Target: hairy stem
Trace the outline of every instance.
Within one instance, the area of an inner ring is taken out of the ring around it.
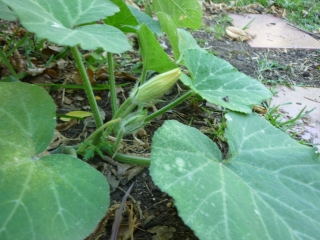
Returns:
[[[193,95],[193,91],[191,90],[190,90],[184,94],[169,104],[155,112],[151,114],[147,117],[146,116],[145,122],[148,122],[157,117],[161,115],[167,111],[178,105],[184,101],[188,98]]]
[[[82,56],[76,46],[70,48],[74,56],[76,64],[79,70],[80,75],[83,81],[83,85],[90,105],[93,115],[95,120],[96,128],[100,128],[103,124],[103,123],[96,100],[95,100],[93,91],[86,70],[82,61]],[[101,133],[100,133],[95,136],[95,137],[92,142],[93,145],[97,145],[100,141]]]
[[[116,119],[109,121],[103,125],[90,135],[90,136],[84,141],[89,142],[95,138],[98,134],[101,134],[104,129],[111,125],[115,125],[114,124],[119,122],[120,121],[122,120],[119,118],[117,119]],[[77,152],[80,153],[82,153],[84,150],[86,146],[83,144],[78,150]]]
[[[131,164],[135,164],[139,165],[148,166],[150,165],[150,160],[151,159],[147,158],[136,156],[127,155],[119,153],[115,153],[112,149],[112,147],[108,145],[104,145],[100,147],[102,151],[107,153],[110,156],[114,156],[113,158],[118,161],[121,162]]]
[[[114,64],[113,60],[112,53],[108,52],[107,54],[108,62],[109,83],[110,87],[110,94],[111,102],[112,116],[113,114],[114,116],[118,109],[117,102],[117,97],[115,80],[114,73]]]

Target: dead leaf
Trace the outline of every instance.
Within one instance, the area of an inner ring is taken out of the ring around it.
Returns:
[[[253,106],[252,109],[253,111],[258,113],[261,114],[266,114],[267,113],[267,109],[265,107],[257,105]]]
[[[47,68],[43,71],[44,74],[48,74],[49,76],[54,78],[58,78],[57,72],[53,69]]]
[[[176,231],[175,228],[171,227],[163,226],[156,226],[151,229],[147,231],[154,234],[157,234],[152,237],[152,240],[167,240],[172,239],[173,236],[175,231]]]
[[[234,40],[237,40],[242,42],[245,41],[250,40],[250,39],[247,35],[242,29],[235,27],[230,26],[226,28],[226,32],[229,37]]]
[[[64,104],[70,105],[73,101],[67,97],[65,95],[63,98],[63,103],[66,103]],[[68,119],[70,119],[69,117]]]
[[[12,55],[8,57],[9,60],[14,69],[18,72],[17,73],[25,72],[27,70],[28,66],[28,65],[27,61],[26,61],[24,56],[21,56],[18,50],[15,50]]]
[[[57,124],[56,128],[55,129],[61,132],[64,131],[65,131],[78,124],[78,120],[76,119],[71,119],[70,121],[63,123]]]
[[[58,147],[68,139],[69,138],[64,137],[58,130],[54,130],[54,135],[48,147],[47,148],[48,151],[54,149],[56,149]]]
[[[35,67],[33,68],[28,68],[27,73],[31,75],[32,76],[34,76],[42,74],[46,68],[41,68]]]
[[[131,0],[125,0],[126,3],[138,9],[139,10],[141,9]]]
[[[45,61],[49,59],[52,55],[55,55],[59,53],[63,48],[64,47],[52,46],[46,46],[48,47],[44,47],[41,51],[42,55],[42,59]]]
[[[99,68],[95,73],[96,79],[99,80],[108,80],[109,78],[109,76],[108,69],[104,68]],[[116,78],[120,78],[126,80],[136,82],[137,80],[137,78],[131,74],[126,72],[122,72],[124,71],[120,72],[115,72],[115,76]]]
[[[72,74],[69,74],[68,78],[74,82],[79,85],[82,85],[83,83],[83,82],[78,69],[75,69]],[[86,71],[87,71],[87,73],[89,80],[91,84],[95,84],[97,83],[94,78],[94,74],[92,70],[88,68]]]
[[[56,63],[58,67],[58,69],[63,69],[68,65],[68,61],[61,59],[60,59],[56,61]]]

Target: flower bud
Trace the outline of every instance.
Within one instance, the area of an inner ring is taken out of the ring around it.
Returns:
[[[121,120],[120,125],[120,127],[124,134],[128,134],[136,132],[138,130],[144,126],[144,121],[147,116],[147,112],[145,109],[144,111],[140,110],[140,111],[135,112],[126,116],[125,118]]]
[[[167,72],[157,75],[134,90],[132,91],[131,96],[133,98],[133,102],[137,104],[144,104],[149,102],[160,97],[166,93],[177,81],[180,78],[181,74],[181,69],[177,68]]]

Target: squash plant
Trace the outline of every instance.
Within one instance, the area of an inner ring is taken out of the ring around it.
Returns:
[[[270,92],[259,82],[239,72],[228,63],[208,53],[197,45],[191,34],[181,28],[198,28],[201,24],[201,7],[197,0],[152,0],[152,8],[160,22],[155,21],[143,13],[126,5],[122,0],[79,0],[61,1],[39,0],[1,0],[12,8],[26,29],[57,44],[70,47],[82,77],[87,96],[96,122],[97,130],[86,141],[75,148],[78,154],[83,155],[91,144],[118,160],[135,164],[150,165],[150,173],[155,183],[174,198],[180,215],[200,239],[316,239],[320,234],[320,192],[319,184],[320,178],[319,155],[314,148],[309,148],[301,145],[257,115],[251,113],[251,106],[271,97]],[[109,204],[109,191],[107,182],[101,174],[79,159],[65,154],[42,154],[51,140],[55,123],[55,107],[48,94],[40,88],[22,83],[0,83],[0,91],[4,100],[0,106],[0,151],[0,235],[0,239],[82,239],[89,235],[106,211]],[[175,121],[168,121],[155,132],[152,145],[151,159],[129,156],[115,152],[124,135],[133,132],[159,115],[179,104],[192,95],[198,95],[209,102],[217,104],[231,110],[226,116],[227,122],[226,134],[230,151],[224,160],[216,144],[197,130]],[[143,65],[140,81],[141,85],[134,88],[128,99],[118,108],[116,102],[112,53],[121,53],[130,49],[125,34],[132,31],[138,36]],[[109,79],[113,121],[106,123],[102,122],[86,72],[78,46],[86,50],[101,48],[108,52]],[[168,105],[149,116],[144,107],[159,97],[179,79],[191,89]],[[154,35],[161,35],[162,30],[166,33],[174,51],[175,62],[164,52]],[[147,82],[146,74],[150,70],[162,73]],[[180,74],[179,65],[187,67],[191,75]],[[118,137],[116,142],[104,141],[110,133]],[[9,65],[6,55],[2,54],[3,61]],[[96,23],[102,19],[103,24]]]

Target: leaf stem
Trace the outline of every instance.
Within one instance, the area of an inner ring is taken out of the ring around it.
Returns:
[[[121,119],[119,118],[112,120],[108,122],[107,122],[100,127],[91,134],[86,140],[86,142],[89,142],[95,138],[98,134],[102,133],[103,130],[111,125],[112,125],[116,123],[121,121]],[[86,147],[86,145],[85,144],[81,144],[80,148],[76,151],[79,153],[82,153]]]
[[[103,124],[103,123],[96,100],[95,100],[93,91],[86,70],[82,61],[82,56],[79,51],[77,47],[78,46],[71,47],[71,49],[74,56],[76,64],[79,70],[80,75],[83,81],[84,88],[91,108],[93,115],[95,120],[96,128],[100,128]],[[99,132],[95,137],[92,142],[93,145],[97,145],[100,141],[101,133]]]
[[[140,80],[140,85],[144,83],[146,81],[147,69],[145,67],[146,64],[143,64],[142,73],[141,71]]]
[[[115,114],[114,113],[113,119],[115,119],[119,118],[122,112],[130,105],[132,105],[132,99],[130,98],[128,98],[120,107]],[[109,125],[104,134],[104,137],[108,137],[112,131],[114,127],[114,125]]]
[[[150,158],[146,158],[137,156],[132,156],[119,153],[115,153],[112,149],[112,147],[108,145],[104,145],[100,147],[102,151],[107,153],[110,156],[114,156],[113,158],[118,161],[121,162],[131,164],[141,165],[145,166],[149,166],[150,164]]]
[[[115,80],[114,73],[114,63],[112,55],[113,54],[109,52],[107,53],[108,65],[109,82],[110,88],[110,93],[111,103],[112,115],[113,115],[117,112],[118,108],[117,103],[117,97]]]
[[[148,122],[152,120],[160,115],[161,115],[167,111],[178,105],[184,101],[188,98],[193,95],[193,91],[191,90],[190,90],[184,94],[169,104],[155,112],[151,114],[147,117],[146,116],[145,122]]]

